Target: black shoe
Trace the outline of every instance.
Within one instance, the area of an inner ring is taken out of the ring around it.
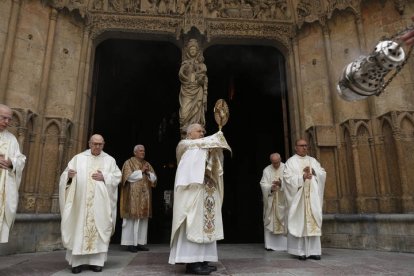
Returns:
[[[71,271],[73,275],[74,274],[78,274],[82,272],[82,266],[75,266],[77,267],[72,267]]]
[[[137,251],[149,251],[149,249],[148,248],[143,246],[144,245],[139,245],[139,243],[136,247]]]
[[[103,267],[102,266],[90,265],[90,269],[94,272],[102,272]]]
[[[136,246],[130,245],[128,247],[127,245],[127,250],[134,253],[138,252],[138,248],[137,250]]]
[[[265,248],[266,251],[274,251],[274,250],[269,248]]]
[[[298,259],[302,261],[304,261],[308,258],[304,255],[300,255],[302,256],[298,256]]]
[[[307,258],[311,259],[316,260],[321,260],[321,256],[319,255],[312,255]]]
[[[213,265],[211,265],[207,262],[206,261],[202,263],[203,267],[205,267],[211,271],[212,272],[217,271],[217,267]]]
[[[211,270],[206,267],[203,266],[202,263],[198,262],[196,263],[188,263],[186,266],[186,274],[206,275],[209,275],[211,272]]]

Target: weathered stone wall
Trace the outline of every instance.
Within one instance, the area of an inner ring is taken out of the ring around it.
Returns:
[[[203,37],[205,47],[234,40],[274,46],[285,55],[287,72],[289,112],[292,140],[304,135],[309,138],[313,153],[328,171],[324,209],[327,214],[406,213],[414,211],[414,183],[408,181],[409,170],[414,166],[414,135],[413,60],[410,61],[382,95],[357,102],[347,102],[339,98],[336,91],[336,84],[344,66],[361,54],[368,54],[383,35],[389,37],[411,24],[411,17],[414,13],[414,3],[410,1],[373,1],[309,1],[305,0],[268,2],[261,5],[239,0],[225,1],[223,6],[218,5],[218,1],[190,1],[188,7],[178,1],[133,1],[121,2],[112,0],[80,1],[0,0],[0,102],[4,102],[14,109],[14,125],[11,129],[16,135],[28,160],[20,192],[19,212],[32,214],[30,226],[35,224],[37,214],[58,214],[57,180],[68,159],[84,147],[87,136],[95,46],[104,39],[139,35],[150,39],[153,34],[182,45],[191,27],[197,28]],[[15,229],[25,229],[26,219],[16,220]],[[399,250],[394,246],[380,246],[385,249]]]
[[[350,215],[338,214],[336,215],[324,215],[323,237],[321,238],[323,246],[327,247],[357,249],[364,249],[384,251],[413,252],[414,242],[414,214],[395,214],[391,215],[383,214],[354,214]]]

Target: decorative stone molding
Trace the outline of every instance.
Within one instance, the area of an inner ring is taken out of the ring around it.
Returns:
[[[311,23],[317,21],[321,23],[325,21],[325,16],[323,11],[324,11],[322,0],[300,0],[297,5],[296,7],[296,11],[298,20],[297,24],[300,29],[304,23]]]
[[[58,117],[45,117],[45,122],[43,130],[43,135],[45,135],[46,128],[47,130],[51,124],[56,124],[56,125],[58,128],[58,133],[55,134],[57,134],[61,137],[65,137],[67,134],[67,133],[72,125],[73,124],[71,120],[66,118]],[[70,138],[68,137],[67,137],[65,138]]]
[[[212,20],[218,20],[231,29],[235,22],[239,22],[242,26],[251,25],[248,29],[255,29],[257,25],[267,29],[274,24],[278,26],[282,23],[301,28],[304,23],[318,22],[322,25],[326,24],[327,19],[331,18],[335,10],[348,10],[352,12],[359,18],[361,14],[360,9],[362,0],[301,0],[297,2],[285,0],[272,1],[234,0],[137,0],[41,0],[50,6],[58,10],[65,9],[79,14],[81,18],[91,21],[89,25],[94,37],[106,30],[120,29],[147,33],[152,32],[175,33],[178,40],[181,31],[188,33],[193,26],[203,33],[210,33],[210,38],[216,34],[215,30],[209,30],[209,26],[216,25],[208,23]],[[404,12],[407,0],[394,0],[394,5],[400,14]],[[292,8],[295,4],[296,21],[295,23]],[[254,32],[253,37],[261,37],[261,32]],[[231,33],[228,31],[220,34],[221,36]],[[100,21],[107,18],[107,22]],[[270,36],[265,34],[265,39]]]
[[[390,111],[378,117],[381,127],[385,122],[386,121],[391,126],[395,139],[399,140],[402,138],[411,138],[409,137],[401,137],[404,136],[408,136],[404,134],[403,134],[401,130],[401,124],[403,119],[406,118],[410,120],[413,124],[414,126],[414,111]]]
[[[128,0],[124,1],[116,0],[43,0],[49,5],[58,10],[66,9],[72,12],[77,12],[84,19],[92,39],[96,39],[101,34],[108,31],[160,34],[169,34],[179,40],[181,33],[187,34],[194,26],[201,34],[207,35],[207,41],[216,37],[245,37],[261,39],[282,40],[281,43],[289,50],[289,39],[294,36],[294,25],[290,3],[286,0],[275,1],[231,0],[220,1],[214,0],[196,0],[188,1],[180,0],[170,1]]]
[[[217,21],[208,21],[208,33],[207,37],[209,41],[212,38],[222,37],[231,38],[260,38],[265,39],[276,40],[280,42],[288,49],[290,48],[290,41],[294,34],[294,30],[292,26],[288,24],[268,24],[252,22],[247,22],[235,21],[231,22]]]
[[[16,108],[12,108],[13,112],[13,116],[15,117],[14,121],[12,125],[17,128],[19,129],[20,128],[27,129],[29,123],[34,121],[38,115],[29,109]]]
[[[335,10],[348,10],[350,11],[359,17],[361,13],[360,8],[361,0],[331,0],[328,5],[327,12],[327,18],[331,18]]]
[[[109,31],[115,31],[158,34],[169,34],[178,38],[182,23],[182,20],[178,18],[168,17],[157,17],[145,15],[140,16],[126,15],[120,15],[95,13],[89,15],[88,22],[88,27],[90,30],[91,38],[95,39],[104,32]]]
[[[372,128],[370,124],[370,120],[368,119],[351,119],[346,121],[341,124],[342,129],[348,129],[349,132],[352,138],[354,135],[355,137],[358,136],[358,131],[361,126],[365,127],[368,131],[371,138],[372,136]]]
[[[33,127],[35,123],[35,120],[38,115],[30,110],[31,109],[13,108],[13,113],[14,121],[13,119],[12,127],[16,127],[16,135],[19,142],[19,144],[22,150],[24,147],[25,141],[29,140],[28,142],[32,141],[31,140],[30,138],[33,133],[29,132]]]

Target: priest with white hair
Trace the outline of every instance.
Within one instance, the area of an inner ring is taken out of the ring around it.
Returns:
[[[201,275],[207,275],[216,270],[216,266],[211,265],[207,262],[217,262],[218,258],[216,241],[224,238],[221,208],[223,201],[223,149],[231,150],[221,131],[204,138],[204,127],[199,124],[190,124],[187,129],[187,138],[180,141],[176,151],[178,164],[175,181],[172,231],[170,244],[171,248],[169,259],[169,264],[186,263],[186,273]]]
[[[7,243],[9,239],[9,234],[15,219],[19,199],[18,192],[26,159],[26,158],[20,151],[18,142],[15,136],[7,130],[12,119],[12,110],[6,105],[0,103],[0,196],[0,222],[0,243]]]
[[[262,190],[263,204],[263,214],[264,232],[265,250],[286,251],[287,247],[287,243],[286,232],[287,228],[286,221],[286,202],[282,184],[284,164],[281,160],[280,153],[272,153],[270,156],[270,160],[271,164],[264,169],[260,184]]]
[[[110,239],[115,230],[118,190],[118,185],[121,180],[121,172],[116,163],[114,158],[103,151],[104,143],[104,139],[99,133],[91,136],[89,143],[89,149],[73,157],[65,170],[60,177],[59,190],[59,196],[61,216],[61,230],[63,246],[67,249],[66,255],[66,259],[72,267],[72,273],[76,274],[81,272],[86,265],[94,272],[101,272],[107,259],[107,255]]]

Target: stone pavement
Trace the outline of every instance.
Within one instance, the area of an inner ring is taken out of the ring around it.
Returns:
[[[210,275],[276,275],[280,276],[309,275],[414,275],[414,254],[410,253],[387,252],[324,248],[323,251],[322,260],[318,261],[311,260],[299,261],[285,252],[264,251],[263,244],[218,244],[219,262],[213,264],[217,265],[218,270]],[[131,253],[126,251],[118,245],[111,245],[108,258],[102,273],[96,273],[85,269],[80,275],[108,276],[117,275],[182,275],[185,271],[185,265],[168,265],[169,247],[165,244],[148,245],[151,251],[145,252]],[[19,254],[0,257],[0,275],[4,276],[15,275],[52,275],[56,276],[73,275],[65,259],[65,251]]]

